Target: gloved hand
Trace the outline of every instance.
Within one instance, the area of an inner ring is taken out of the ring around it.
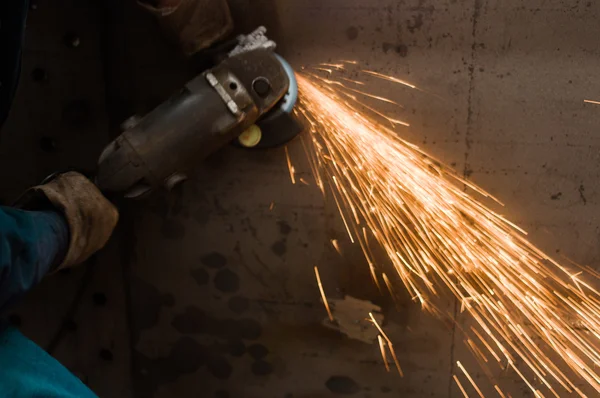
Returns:
[[[216,42],[226,37],[233,29],[233,22],[227,0],[138,0],[138,4],[153,13],[158,19],[166,33],[179,43],[180,47],[186,55],[191,55],[210,46]]]
[[[17,202],[15,206],[27,210],[41,210],[54,209],[63,214],[68,222],[70,235],[69,246],[64,259],[57,269],[62,269],[80,264],[105,245],[112,233],[117,223],[119,215],[117,210],[111,202],[106,199],[94,184],[81,174],[76,172],[69,172],[59,175],[47,183],[28,189]]]

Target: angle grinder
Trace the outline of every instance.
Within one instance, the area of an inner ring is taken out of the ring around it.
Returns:
[[[250,35],[237,37],[239,43],[219,65],[202,73],[190,81],[172,97],[143,117],[132,117],[122,125],[125,131],[106,147],[99,158],[96,183],[103,192],[122,195],[128,198],[140,198],[161,187],[169,189],[187,179],[186,172],[193,165],[220,148],[231,143],[248,148],[268,148],[284,144],[301,132],[302,127],[292,113],[299,92],[293,70],[285,60],[274,52],[274,43],[265,37],[265,29],[261,27]]]

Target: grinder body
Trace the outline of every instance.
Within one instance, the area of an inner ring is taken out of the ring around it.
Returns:
[[[163,186],[170,187],[185,178],[184,173],[190,166],[233,140],[275,106],[287,92],[290,82],[286,72],[274,53],[268,50],[258,49],[230,57],[216,67],[201,74],[189,82],[175,95],[142,118],[132,118],[126,125],[126,130],[105,148],[100,157],[96,183],[102,191],[122,194],[127,197],[136,198]]]

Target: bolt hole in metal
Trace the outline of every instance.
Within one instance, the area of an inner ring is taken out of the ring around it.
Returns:
[[[33,81],[38,82],[42,82],[46,80],[47,80],[47,75],[46,71],[43,68],[37,67],[32,70],[31,75]]]
[[[56,152],[58,148],[58,144],[56,140],[52,137],[48,136],[42,136],[40,139],[40,147],[44,152],[51,153]]]
[[[238,89],[238,84],[235,82],[230,82],[229,84],[229,88],[234,91]]]

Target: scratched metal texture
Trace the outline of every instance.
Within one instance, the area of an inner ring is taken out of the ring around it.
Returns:
[[[464,363],[487,396],[493,396],[488,381],[463,345],[461,334],[450,320],[427,317],[407,296],[397,308],[370,283],[366,265],[358,249],[349,242],[332,203],[323,199],[314,185],[290,184],[283,148],[255,153],[230,147],[199,163],[187,184],[173,193],[158,193],[146,202],[121,204],[122,221],[107,249],[84,267],[48,278],[10,317],[29,336],[51,352],[102,397],[321,398],[346,394],[358,397],[461,397],[451,379],[457,359]],[[600,107],[582,104],[584,98],[600,98],[600,82],[597,78],[600,3],[583,1],[535,0],[530,1],[384,0],[231,0],[234,17],[240,31],[265,23],[280,44],[280,52],[296,67],[353,58],[370,69],[411,80],[425,91],[412,91],[371,79],[370,89],[404,103],[405,109],[387,109],[411,123],[411,128],[398,128],[398,134],[420,146],[505,202],[501,212],[529,231],[531,240],[549,253],[595,267],[599,264],[598,196]],[[97,155],[125,118],[148,111],[203,68],[203,60],[184,60],[162,35],[154,21],[129,1],[60,1],[61,6],[38,0],[29,18],[21,85],[0,145],[1,198],[7,202],[51,171],[67,167],[93,169]],[[348,339],[320,325],[325,317],[314,278],[313,265],[319,265],[327,294],[338,299],[348,294],[383,306],[384,326],[395,343],[405,378],[384,371],[378,347]],[[493,375],[512,396],[533,396],[513,372]],[[301,177],[311,182],[301,143],[294,141],[287,146]],[[454,302],[446,302],[448,312],[456,313],[463,328],[469,321]],[[343,255],[336,254],[328,241],[339,239]],[[81,39],[77,48],[66,45],[73,34]]]

